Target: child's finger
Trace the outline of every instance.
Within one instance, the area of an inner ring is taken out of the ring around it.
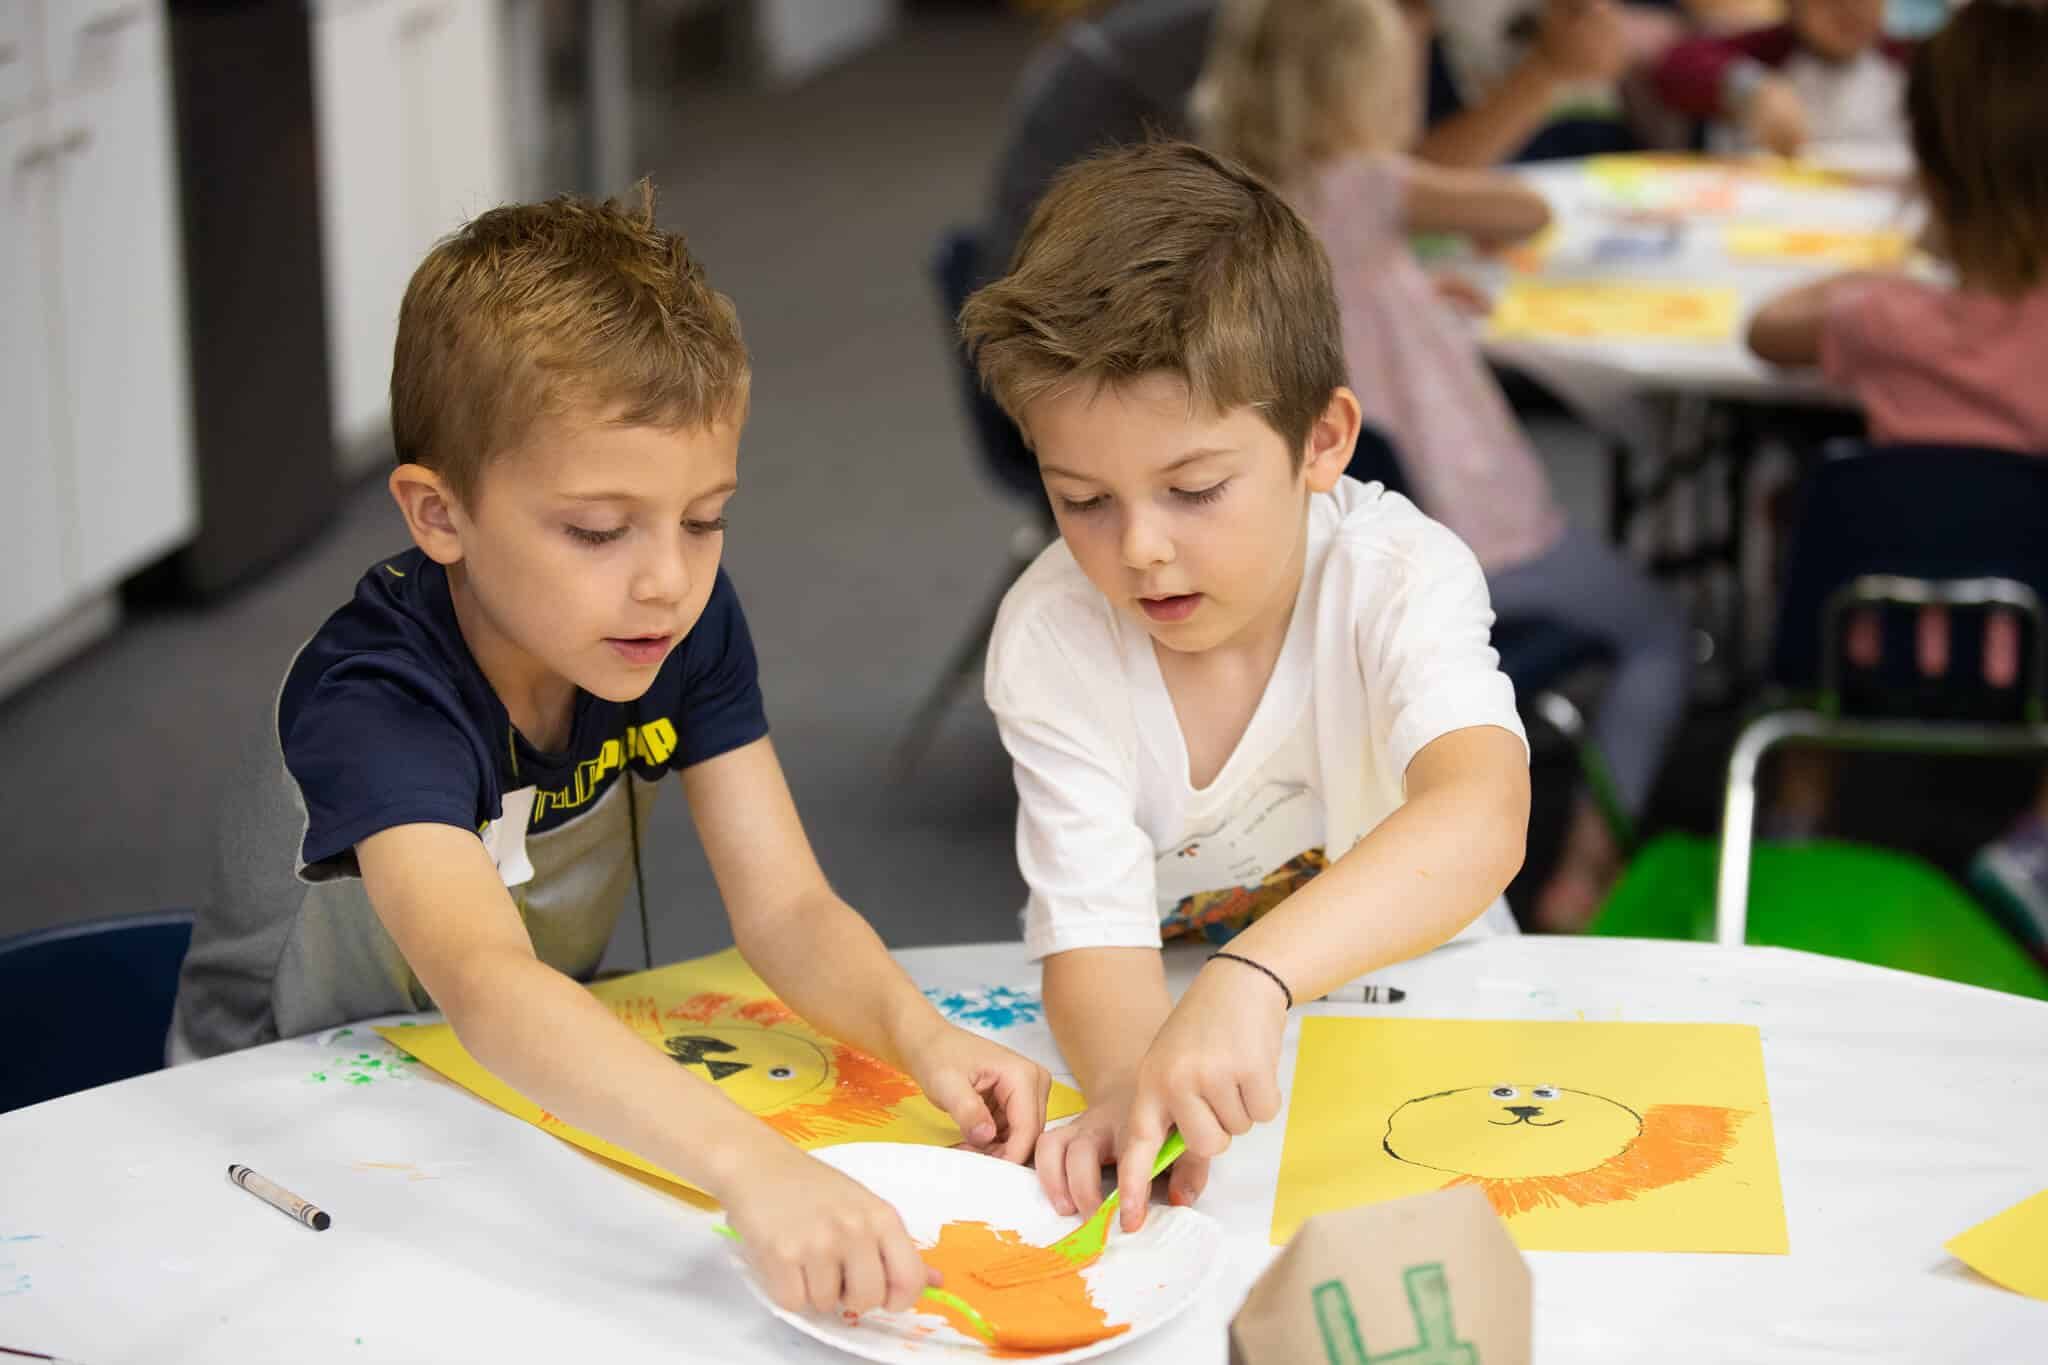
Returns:
[[[804,1264],[802,1272],[805,1290],[804,1305],[816,1312],[834,1312],[838,1307],[843,1289],[842,1263],[838,1255],[834,1253],[815,1257]]]
[[[1068,1201],[1065,1154],[1073,1139],[1073,1129],[1071,1124],[1068,1128],[1048,1131],[1041,1136],[1034,1154],[1034,1163],[1043,1190],[1056,1211],[1063,1213],[1067,1210]]]
[[[1066,1189],[1069,1203],[1060,1211],[1067,1216],[1085,1209],[1092,1210],[1102,1199],[1102,1171],[1105,1155],[1102,1145],[1090,1135],[1074,1142],[1067,1150],[1065,1161]]]
[[[880,1249],[882,1266],[885,1279],[884,1303],[892,1311],[907,1311],[914,1307],[924,1288],[936,1279],[936,1273],[923,1262],[907,1234],[884,1238]]]
[[[881,1247],[856,1245],[848,1250],[844,1260],[842,1293],[838,1306],[853,1313],[862,1313],[882,1305],[888,1296],[889,1280],[884,1265]]]
[[[985,1147],[996,1138],[997,1125],[980,1091],[969,1081],[954,1075],[947,1075],[927,1090],[927,1097],[940,1108],[958,1125],[966,1142],[974,1147]]]
[[[1001,1077],[995,1092],[1007,1130],[999,1154],[1005,1160],[1021,1163],[1029,1156],[1043,1127],[1045,1106],[1037,1075]],[[1043,1067],[1032,1069],[1042,1075]]]
[[[1168,1172],[1168,1201],[1178,1207],[1193,1204],[1205,1190],[1211,1162],[1191,1154],[1182,1156]]]
[[[1281,1106],[1281,1096],[1273,1072],[1262,1070],[1238,1082],[1247,1113],[1254,1123],[1268,1123],[1278,1116]]]

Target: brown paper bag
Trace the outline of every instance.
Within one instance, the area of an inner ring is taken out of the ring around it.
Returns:
[[[1531,1358],[1531,1277],[1526,1263],[1480,1188],[1463,1186],[1310,1218],[1254,1286],[1230,1326],[1231,1365],[1364,1365],[1397,1360],[1403,1365],[1527,1365]]]

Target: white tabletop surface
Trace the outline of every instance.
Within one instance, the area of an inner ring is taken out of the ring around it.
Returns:
[[[361,1028],[274,1044],[0,1115],[0,1344],[87,1361],[834,1361],[840,1359],[759,1310],[705,1213],[634,1180],[414,1066],[390,1075],[391,1050]],[[1382,1016],[1748,1022],[1760,1027],[1790,1232],[1790,1256],[1533,1253],[1538,1362],[2015,1361],[2048,1357],[2048,1306],[1989,1285],[1943,1253],[1944,1240],[2048,1184],[2048,1004],[1785,950],[1595,939],[1509,938],[1451,947],[1375,978],[1410,991],[1401,1007],[1312,1005],[1305,1010]],[[1110,1358],[1138,1362],[1223,1362],[1227,1320],[1273,1251],[1266,1241],[1283,1126],[1259,1129],[1218,1163],[1202,1206],[1226,1225],[1226,1260],[1198,1312]],[[1037,986],[1018,944],[904,951],[900,958],[922,986]],[[228,1163],[241,1161],[330,1211],[333,1228],[312,1233],[227,1183]],[[1020,1024],[995,1035],[1059,1068],[1043,1024]],[[1170,973],[1182,986],[1200,958],[1170,954]],[[365,1051],[383,1067],[339,1067]]]
[[[1481,337],[1487,356],[1537,377],[1603,432],[1642,445],[1651,433],[1655,416],[1641,411],[1644,401],[1677,393],[1751,402],[1843,405],[1848,399],[1822,382],[1816,372],[1779,370],[1754,356],[1742,340],[1748,318],[1762,302],[1793,285],[1843,269],[1823,262],[1779,262],[1731,257],[1723,243],[1724,230],[1731,224],[1762,224],[1789,229],[1916,230],[1921,213],[1899,189],[1862,187],[1802,188],[1711,169],[1663,173],[1666,182],[1698,184],[1719,177],[1735,188],[1733,202],[1720,211],[1687,215],[1676,226],[1676,248],[1667,255],[1641,260],[1611,253],[1614,238],[1633,234],[1621,216],[1643,204],[1589,171],[1592,161],[1562,161],[1515,168],[1551,205],[1557,236],[1540,269],[1527,277],[1543,280],[1634,281],[1733,288],[1739,300],[1736,333],[1721,341]],[[1497,263],[1455,266],[1493,291],[1504,288],[1512,275]]]

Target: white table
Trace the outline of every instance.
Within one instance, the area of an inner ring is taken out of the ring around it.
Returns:
[[[1916,232],[1922,212],[1894,188],[1802,188],[1708,168],[1669,174],[1669,181],[1696,184],[1719,178],[1736,187],[1734,202],[1724,210],[1687,216],[1678,223],[1676,250],[1651,260],[1602,255],[1599,244],[1624,230],[1619,218],[1633,203],[1591,170],[1591,161],[1564,161],[1517,167],[1516,173],[1549,200],[1555,224],[1555,242],[1532,279],[1557,281],[1637,281],[1733,288],[1739,300],[1737,331],[1724,341],[1481,337],[1487,356],[1545,383],[1594,427],[1645,452],[1656,448],[1660,433],[1657,403],[1675,394],[1737,402],[1842,406],[1848,400],[1812,373],[1779,370],[1752,355],[1741,334],[1756,306],[1788,287],[1843,268],[1825,263],[1734,258],[1724,248],[1723,230],[1732,223],[1763,223],[1786,228]],[[1511,277],[1505,267],[1491,263],[1461,268],[1497,292]]]
[[[384,1048],[360,1028],[348,1036],[290,1040],[0,1116],[0,1343],[92,1362],[383,1361],[838,1361],[756,1307],[705,1213],[629,1178],[419,1069],[350,1085],[332,1059]],[[1789,1257],[1533,1253],[1539,1362],[2020,1361],[2048,1352],[2048,1306],[1993,1287],[1944,1255],[1944,1240],[2048,1183],[2048,1004],[1785,950],[1614,940],[1525,938],[1455,946],[1378,977],[1411,992],[1403,1007],[1309,1006],[1310,1011],[1464,1017],[1753,1022],[1760,1026],[1790,1231]],[[1229,1229],[1217,1285],[1184,1320],[1112,1357],[1127,1362],[1223,1361],[1227,1319],[1273,1251],[1265,1242],[1283,1127],[1275,1123],[1245,1139],[1216,1166],[1203,1206]],[[1014,944],[904,951],[902,961],[928,987],[1037,984]],[[314,1234],[226,1183],[223,1169],[239,1160],[327,1208],[334,1227]],[[1057,1066],[1042,1024],[1001,1035]],[[1200,958],[1171,955],[1171,975],[1183,986]]]

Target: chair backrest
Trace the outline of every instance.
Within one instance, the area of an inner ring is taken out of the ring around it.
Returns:
[[[21,1042],[31,1038],[47,1039],[40,1047],[16,1046],[0,1074],[0,1113],[161,1068],[180,966],[190,942],[193,919],[189,913],[168,912],[108,919],[32,932],[0,941],[0,1029]]]
[[[1050,520],[1035,459],[1016,427],[983,388],[957,333],[957,318],[967,298],[980,281],[981,246],[979,236],[968,228],[954,228],[943,234],[931,260],[932,281],[942,309],[942,321],[949,353],[953,356],[956,380],[984,467],[1002,488],[1033,502]]]
[[[1940,597],[1959,580],[2006,579],[2048,597],[2048,458],[2014,451],[1952,446],[1875,446],[1845,441],[1834,446],[1809,483],[1791,539],[1773,651],[1773,681],[1799,691],[1819,690],[1837,659],[1827,659],[1830,607],[1844,603],[1858,579],[1923,580],[1923,586],[1889,594],[1908,607],[1920,595]],[[2020,719],[2027,702],[2038,698],[2044,681],[2037,672],[2021,686],[1993,696],[1981,684],[1982,609],[1958,608],[1949,668],[1940,680],[1920,679],[1909,665],[1913,610],[1888,612],[1884,653],[1889,665],[1877,671],[1845,669],[1837,702],[1846,711],[1937,718]],[[2031,630],[2021,653],[2033,654]]]

